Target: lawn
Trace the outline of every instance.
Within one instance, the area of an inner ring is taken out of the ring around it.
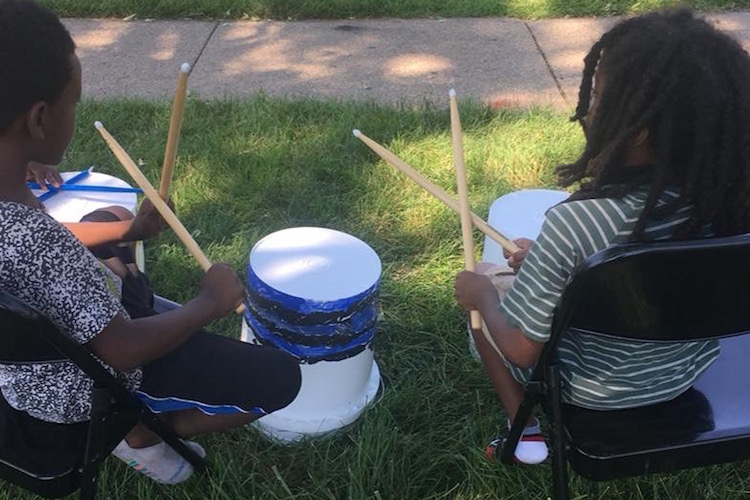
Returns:
[[[505,425],[505,418],[480,367],[469,354],[464,319],[452,296],[453,277],[462,266],[458,218],[350,136],[355,127],[388,147],[447,191],[455,192],[448,110],[382,107],[372,104],[272,99],[262,96],[243,101],[188,102],[172,192],[179,215],[212,260],[229,262],[241,275],[246,270],[249,250],[258,239],[279,229],[307,225],[330,227],[354,235],[371,245],[383,261],[381,300],[383,318],[373,347],[385,382],[384,396],[351,427],[332,437],[284,447],[269,442],[251,428],[199,438],[214,465],[210,473],[175,487],[162,487],[132,471],[112,457],[106,461],[101,483],[101,498],[112,499],[418,499],[545,499],[550,494],[549,467],[507,467],[485,461],[481,448]],[[547,110],[499,111],[461,102],[471,200],[474,211],[484,217],[493,199],[506,192],[526,187],[553,186],[553,165],[573,159],[582,145],[582,132],[563,115]],[[62,169],[66,171],[96,164],[98,170],[127,178],[92,126],[99,119],[142,166],[154,184],[158,179],[170,105],[127,101],[83,102],[79,111],[79,127]],[[738,498],[750,494],[750,463],[745,463],[594,486],[577,479],[572,484],[578,499],[643,499]],[[167,233],[148,243],[146,265],[160,295],[183,301],[196,292],[201,271],[173,234]],[[233,315],[212,325],[215,331],[238,337],[241,320]],[[32,497],[3,483],[0,499],[25,500]],[[478,256],[482,239],[475,233]]]
[[[743,8],[750,7],[750,0],[473,0],[227,0],[102,0],[95,2],[88,0],[39,0],[62,16],[77,17],[125,17],[134,15],[139,18],[176,18],[331,19],[363,18],[460,17],[505,16],[531,19],[548,17],[612,15],[641,12],[657,8],[679,5],[687,5],[699,10],[713,10]]]

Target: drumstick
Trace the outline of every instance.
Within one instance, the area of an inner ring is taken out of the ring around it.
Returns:
[[[439,187],[435,185],[412,167],[407,164],[390,151],[368,137],[359,130],[355,129],[352,134],[361,140],[382,158],[387,162],[401,171],[424,189],[444,203],[456,213],[460,213],[458,202]],[[478,216],[472,212],[470,212],[471,221],[477,229],[495,241],[503,248],[507,250],[512,254],[521,249],[512,241],[508,239],[498,232]]]
[[[139,169],[129,155],[109,133],[100,121],[96,121],[95,126],[102,136],[113,153],[154,206],[197,261],[204,271],[208,271],[212,263],[203,252],[187,230],[167,204],[160,196],[145,176]],[[240,315],[244,310],[244,303],[235,310]]]
[[[451,129],[454,163],[456,175],[463,248],[465,267],[467,271],[475,272],[474,249],[467,182],[462,140],[462,129],[454,89],[449,91],[450,107]],[[482,318],[477,310],[470,310],[470,325],[473,330],[480,330],[482,326]]]
[[[159,194],[163,200],[167,200],[176,157],[183,117],[187,88],[187,80],[191,66],[187,63],[183,63],[181,67],[177,86],[174,97],[169,126],[168,135],[163,163],[159,190]]]

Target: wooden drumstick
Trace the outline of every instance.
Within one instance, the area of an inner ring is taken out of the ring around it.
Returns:
[[[95,126],[102,136],[113,153],[154,206],[197,261],[204,271],[208,271],[212,263],[203,252],[191,235],[141,171],[128,154],[104,127],[101,122],[96,121]],[[235,310],[238,314],[244,313],[244,303]]]
[[[460,214],[460,208],[458,202],[439,187],[435,185],[412,167],[407,164],[390,151],[368,137],[359,130],[355,129],[352,134],[362,141],[383,159],[390,164],[398,169],[427,191],[445,204],[455,212]],[[470,211],[471,221],[480,231],[495,241],[503,248],[512,253],[516,252],[521,249],[512,241],[505,237],[493,228],[477,215]]]
[[[190,65],[184,62],[181,66],[178,82],[173,101],[166,146],[162,169],[159,191],[159,195],[163,200],[167,200],[177,153],[184,112],[187,89],[187,81],[190,69]]]
[[[449,93],[450,103],[451,131],[454,162],[457,184],[464,258],[466,271],[475,272],[474,249],[470,211],[468,196],[468,190],[462,140],[462,129],[458,109],[455,90],[451,89]],[[480,330],[482,326],[482,318],[478,311],[470,310],[470,325],[473,330]]]

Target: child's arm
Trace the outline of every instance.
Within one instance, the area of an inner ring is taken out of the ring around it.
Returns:
[[[507,360],[520,367],[527,368],[534,366],[538,359],[544,344],[530,339],[523,333],[521,329],[510,325],[499,308],[499,300],[496,290],[487,276],[467,271],[458,273],[455,284],[455,293],[460,306],[466,310],[475,310],[479,311],[494,341]]]
[[[133,240],[128,239],[132,223],[132,219],[127,221],[101,222],[62,223],[85,247],[94,247],[99,245],[119,243]]]
[[[34,307],[47,317],[63,332],[78,343],[88,345],[103,360],[119,370],[128,370],[158,358],[178,345],[209,322],[234,310],[244,297],[245,288],[229,266],[219,264],[212,266],[202,279],[200,293],[183,307],[165,314],[133,320],[126,318],[119,298],[112,293],[113,284],[97,259],[57,222],[35,209],[16,204],[6,204],[0,208],[0,215],[21,221],[9,231],[0,231],[0,246],[14,250],[15,258],[3,260],[4,281],[14,294]]]
[[[148,199],[144,199],[138,212],[133,219],[124,221],[100,222],[62,223],[85,247],[93,247],[98,245],[145,240],[157,235],[168,225]]]
[[[161,314],[133,320],[128,319],[118,313],[101,332],[88,342],[95,354],[118,371],[127,371],[143,365],[161,357],[182,343],[194,333],[212,321],[233,311],[244,299],[245,289],[231,268],[223,264],[214,264],[203,277],[199,294],[180,308]]]

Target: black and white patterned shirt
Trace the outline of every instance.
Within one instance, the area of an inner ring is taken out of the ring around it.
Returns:
[[[0,202],[0,288],[30,305],[43,314],[65,334],[83,345],[100,333],[119,312],[128,317],[119,300],[120,280],[91,254],[67,229],[41,210],[12,202]],[[93,381],[70,361],[25,365],[0,365],[0,391],[10,405],[42,420],[60,423],[71,423],[89,420]],[[138,369],[120,375],[127,387],[134,391],[139,385],[143,373]]]

